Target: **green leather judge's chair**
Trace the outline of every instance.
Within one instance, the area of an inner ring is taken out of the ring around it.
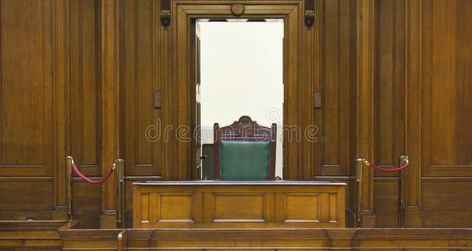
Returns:
[[[276,124],[274,123],[270,128],[259,125],[248,116],[242,116],[239,120],[228,126],[219,128],[218,122],[214,124],[214,149],[215,177],[223,180],[271,180],[275,179],[275,164],[276,142]]]

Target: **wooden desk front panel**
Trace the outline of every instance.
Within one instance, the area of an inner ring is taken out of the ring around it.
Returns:
[[[137,228],[196,227],[321,227],[325,228],[332,227],[345,227],[345,186],[339,185],[308,186],[278,185],[188,185],[184,186],[168,185],[135,185],[133,189],[134,209],[133,226]]]

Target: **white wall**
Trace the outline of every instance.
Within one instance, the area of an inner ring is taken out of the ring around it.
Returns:
[[[229,125],[243,115],[248,115],[260,124],[269,127],[273,122],[278,124],[278,134],[276,165],[276,175],[282,177],[282,160],[283,90],[283,44],[284,26],[283,22],[198,22],[201,44],[201,84],[200,89],[202,136],[202,143],[213,143],[213,125],[216,121],[222,126]]]

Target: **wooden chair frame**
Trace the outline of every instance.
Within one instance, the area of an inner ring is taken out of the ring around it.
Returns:
[[[253,121],[248,115],[244,115],[232,124],[231,125],[220,128],[218,123],[214,123],[214,150],[215,166],[214,164],[215,172],[215,178],[219,178],[221,174],[220,143],[222,141],[268,141],[269,143],[270,158],[269,163],[269,179],[275,179],[275,165],[276,151],[277,131],[277,127],[275,123],[272,124],[270,128],[259,125],[256,121]]]

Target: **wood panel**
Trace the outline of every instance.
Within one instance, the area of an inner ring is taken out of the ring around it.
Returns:
[[[472,187],[470,186],[472,178],[468,177],[454,178],[430,178],[426,177],[422,179],[422,189],[421,194],[423,212],[423,221],[424,227],[445,227],[449,226],[462,227],[468,227],[472,226],[471,214],[472,196]]]
[[[120,96],[122,92],[120,89],[120,51],[119,28],[120,5],[118,0],[101,0],[100,3],[100,69],[100,99],[101,103],[100,108],[100,116],[101,120],[100,127],[100,160],[102,168],[102,176],[106,176],[108,172],[112,169],[117,159],[121,157],[121,149],[122,151],[120,136],[122,129],[120,114]],[[100,219],[100,226],[103,228],[116,228],[117,216],[117,179],[109,179],[106,183],[102,184],[102,213]]]
[[[101,177],[101,166],[99,161],[100,131],[100,74],[99,70],[100,50],[99,36],[100,32],[100,12],[99,1],[93,0],[69,0],[70,11],[69,29],[70,44],[70,100],[70,128],[70,152],[82,173],[90,177]],[[74,178],[73,193],[73,218],[81,221],[81,226],[85,228],[99,228],[99,217],[101,209],[101,191],[99,186],[94,186],[83,182],[78,178]]]
[[[80,250],[84,248],[94,248],[126,250],[124,249],[134,250],[159,248],[172,249],[201,250],[328,250],[360,250],[364,251],[383,250],[466,250],[471,248],[472,242],[471,230],[463,229],[335,229],[291,229],[287,230],[273,229],[266,229],[262,231],[258,229],[200,229],[196,230],[190,229],[127,229],[122,232],[118,231],[112,232],[107,230],[99,231],[92,231],[60,230],[65,247],[69,250]]]
[[[165,50],[169,50],[162,42],[162,29],[159,19],[159,8],[158,1],[148,0],[140,0],[136,1],[128,0],[123,2],[123,19],[121,23],[122,34],[121,38],[122,44],[122,70],[121,68],[123,91],[122,110],[124,114],[123,122],[125,126],[124,137],[124,156],[126,156],[126,176],[138,176],[149,175],[158,176],[162,175],[162,143],[165,137],[162,116],[162,109],[153,107],[153,93],[157,91],[162,93],[162,77],[165,73],[162,67],[167,63],[162,55]]]
[[[57,230],[62,226],[66,225],[67,221],[50,220],[46,221],[4,221],[0,222],[0,250],[62,250],[62,242]]]
[[[354,110],[350,104],[351,100],[351,92],[354,92],[352,82],[356,80],[352,78],[351,58],[353,55],[353,38],[351,30],[355,27],[351,19],[355,5],[350,1],[337,0],[335,1],[319,1],[320,17],[317,25],[321,31],[319,52],[321,56],[317,71],[320,72],[320,79],[315,88],[322,95],[322,109],[317,109],[315,113],[315,122],[318,127],[316,138],[317,143],[314,148],[315,152],[315,176],[324,176],[333,175],[342,176],[349,175],[350,159],[350,142],[351,136],[350,127],[354,124],[350,122],[350,115]],[[316,58],[311,58],[308,60],[316,60]],[[305,102],[305,106],[309,106]]]
[[[356,54],[355,63],[351,62],[356,65],[356,118],[355,128],[356,132],[355,157],[368,160],[374,157],[374,114],[375,66],[375,22],[377,1],[371,0],[358,0],[355,10],[356,22]],[[361,227],[375,227],[374,201],[373,198],[374,193],[373,188],[373,171],[367,167],[361,173],[359,188],[362,192],[362,197],[358,200],[359,209],[362,213]]]
[[[154,183],[135,183],[133,190],[133,201],[134,213],[133,228],[167,227],[171,228],[182,227],[204,227],[208,228],[233,227],[280,227],[284,228],[299,227],[341,227],[345,225],[345,185],[341,183],[299,183],[295,184],[271,182],[261,184],[213,182],[189,182],[185,183],[165,182],[158,182]]]
[[[74,159],[79,165],[80,170],[85,174],[89,176],[101,176],[101,170],[98,162],[99,156],[99,147],[100,141],[99,134],[100,127],[99,110],[100,106],[99,93],[100,82],[99,67],[100,46],[99,41],[99,18],[100,12],[98,1],[94,0],[70,0],[70,70],[70,152]]]
[[[472,20],[466,17],[472,12],[472,2],[457,0],[453,1],[429,0],[423,2],[423,16],[422,64],[424,89],[420,92],[423,99],[422,110],[422,119],[423,171],[424,176],[472,176],[472,158],[470,154],[472,148],[470,127],[472,122],[468,119],[471,115],[472,102],[470,98],[472,91],[470,84],[472,77],[470,73],[472,69],[472,41],[471,30]]]
[[[376,214],[376,227],[390,227],[394,228],[399,227],[399,199],[398,195],[399,191],[399,183],[398,178],[382,177],[377,177],[374,181],[374,202],[375,202],[374,206]]]
[[[0,250],[120,250],[134,250],[164,248],[169,249],[206,250],[243,250],[325,250],[329,249],[338,250],[425,250],[469,250],[472,246],[472,234],[470,229],[305,229],[258,229],[128,229],[110,230],[76,229],[71,223],[61,226],[60,222],[40,223],[23,222],[15,224],[14,228],[11,223],[2,224],[0,232]]]
[[[99,228],[100,224],[101,200],[101,187],[99,186],[89,184],[79,180],[80,179],[75,177],[73,187],[73,198],[72,202],[73,208],[73,219],[80,222],[80,228]]]
[[[407,226],[471,226],[466,219],[471,208],[468,198],[468,183],[464,181],[471,178],[470,162],[470,143],[466,140],[470,134],[470,123],[468,119],[470,110],[470,82],[472,78],[470,74],[471,46],[470,18],[464,18],[472,9],[472,4],[468,1],[455,0],[451,1],[433,0],[407,1],[407,41],[406,45],[407,57],[407,130],[406,153],[411,156],[412,168],[406,173],[407,183],[405,221]],[[438,191],[438,184],[444,185]],[[450,198],[455,198],[453,203]]]
[[[2,176],[24,176],[27,172],[29,176],[52,176],[54,152],[53,145],[53,132],[54,114],[49,111],[53,110],[54,102],[52,98],[54,94],[52,45],[49,41],[53,40],[52,21],[52,1],[19,0],[21,1],[0,1],[1,28],[1,122],[1,134],[0,163]]]
[[[189,16],[210,12],[222,16],[232,16],[226,1],[213,2],[203,8],[195,2],[182,1],[183,5],[197,6],[183,19],[171,21],[175,26],[164,28],[159,21],[159,1],[143,0],[134,1],[60,0],[2,0],[0,4],[0,80],[0,131],[1,219],[33,217],[39,219],[62,217],[65,203],[64,154],[72,154],[86,174],[97,177],[107,171],[116,157],[125,157],[127,181],[153,179],[180,179],[192,177],[189,143],[146,141],[146,129],[161,118],[162,126],[191,125],[190,92],[179,84],[189,79],[175,72],[188,58],[189,44],[176,44],[181,37],[177,31]],[[311,28],[304,27],[302,21],[302,1],[278,1],[275,8],[291,24],[289,36],[295,38],[286,44],[290,55],[286,83],[299,83],[290,87],[286,94],[288,116],[286,124],[299,126],[304,130],[315,124],[319,129],[318,142],[303,141],[289,146],[286,179],[352,179],[354,157],[367,157],[379,164],[394,166],[402,153],[410,155],[411,167],[405,174],[405,221],[407,226],[470,226],[470,222],[462,219],[470,216],[469,179],[472,175],[470,151],[471,71],[471,2],[466,0],[397,0],[317,1],[315,25]],[[75,215],[84,222],[84,226],[95,227],[99,212],[114,215],[115,185],[112,180],[103,189],[76,182],[74,195]],[[367,212],[379,214],[378,226],[393,226],[396,218],[395,209],[398,183],[396,178],[377,173],[373,202],[366,196]],[[162,91],[164,108],[152,109],[152,91]],[[322,108],[314,110],[313,91],[322,92]],[[288,199],[296,205],[302,202],[316,204],[315,199],[295,197]],[[300,216],[291,208],[286,215],[291,220],[297,220]],[[259,5],[270,1],[249,3],[255,12]],[[312,220],[318,217],[314,212],[307,212],[307,217]],[[179,10],[175,4],[172,14],[175,18]],[[127,199],[130,210],[132,198],[129,192]],[[251,217],[261,212],[252,209]]]
[[[2,178],[2,202],[9,203],[2,208],[1,215],[10,219],[30,217],[43,219],[54,217],[64,217],[65,196],[63,191],[53,189],[64,184],[63,160],[65,149],[65,85],[67,73],[65,34],[65,26],[63,20],[66,16],[66,7],[62,1],[30,1],[26,0],[8,1],[0,1],[0,80],[0,174]],[[34,191],[39,191],[40,196],[35,196]]]
[[[374,138],[375,144],[375,164],[387,167],[395,167],[399,165],[399,157],[405,153],[404,145],[405,133],[405,39],[405,1],[379,0],[377,7],[375,70],[375,134]],[[399,193],[399,173],[376,172],[375,177],[394,176],[390,178],[375,178],[374,206],[377,213],[377,227],[398,227]]]
[[[377,7],[376,46],[375,105],[375,121],[376,125],[375,130],[375,163],[384,166],[398,166],[399,158],[404,153],[404,145],[405,101],[405,85],[404,81],[405,75],[405,1],[380,0]],[[384,173],[376,173],[377,177],[387,175]]]
[[[126,0],[121,2],[120,9],[121,14],[120,27],[120,65],[121,86],[124,91],[121,97],[122,122],[124,129],[121,136],[123,143],[123,155],[125,159],[126,191],[125,209],[126,213],[126,226],[132,227],[132,182],[147,180],[159,180],[163,177],[170,179],[168,169],[162,170],[171,150],[163,144],[168,136],[163,129],[168,128],[168,117],[172,110],[167,107],[153,108],[153,92],[161,92],[164,101],[171,98],[166,90],[169,76],[169,37],[170,31],[161,25],[159,19],[160,1],[144,0],[134,1]]]
[[[54,194],[54,183],[52,178],[31,178],[14,177],[6,179],[0,179],[0,206],[1,210],[0,215],[0,220],[11,220],[15,219],[20,220],[25,220],[27,216],[39,220],[50,219],[54,203],[54,198],[50,195]]]
[[[469,143],[466,139],[470,133],[469,127],[470,121],[467,120],[470,104],[465,97],[469,97],[470,67],[470,19],[462,17],[472,10],[470,3],[466,1],[444,1],[428,0],[392,1],[384,0],[378,2],[376,68],[376,129],[375,140],[376,144],[375,157],[376,163],[394,167],[399,161],[395,159],[403,153],[411,156],[412,166],[405,174],[405,222],[407,226],[470,226],[470,222],[461,220],[468,215],[470,208],[467,198],[468,186],[452,177],[459,176],[464,178],[470,176]],[[381,226],[385,228],[388,220],[392,224],[391,218],[396,217],[394,213],[386,211],[384,202],[393,206],[398,196],[393,180],[379,178],[376,187],[382,190],[376,192],[376,211],[382,212]],[[385,196],[385,191],[391,191],[391,195]],[[454,185],[461,187],[460,192]],[[442,185],[439,190],[438,184]]]

